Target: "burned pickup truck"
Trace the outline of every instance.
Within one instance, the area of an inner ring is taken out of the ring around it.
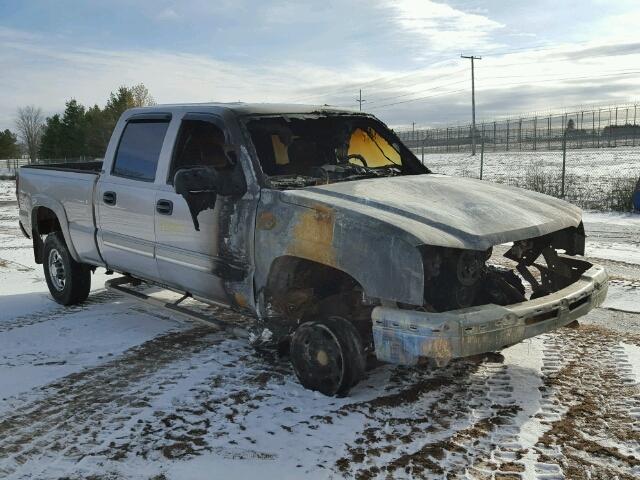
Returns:
[[[80,302],[88,297],[91,272],[98,266],[125,276],[109,283],[113,288],[126,282],[155,285],[210,304],[223,305],[255,318],[253,342],[278,346],[290,354],[294,369],[303,386],[331,395],[345,394],[363,377],[368,354],[387,362],[413,364],[426,357],[443,364],[451,359],[495,351],[569,323],[603,302],[608,287],[605,269],[583,259],[585,236],[579,209],[567,203],[541,194],[482,181],[438,175],[422,164],[391,130],[371,115],[317,106],[246,104],[163,105],[126,111],[117,124],[103,162],[22,167],[17,178],[21,229],[33,242],[35,260],[43,265],[51,296],[64,306]],[[177,311],[179,302],[166,305]]]

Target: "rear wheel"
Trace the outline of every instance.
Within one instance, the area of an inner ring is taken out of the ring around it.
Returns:
[[[294,333],[291,339],[290,354],[293,367],[300,382],[305,388],[317,391],[329,396],[337,395],[343,396],[364,377],[366,359],[361,338],[357,330],[353,324],[344,318],[336,316],[331,316],[320,320],[303,323]]]
[[[58,303],[66,306],[80,303],[87,298],[90,290],[91,274],[89,266],[76,262],[71,256],[61,233],[55,232],[48,235],[44,244],[44,273],[49,290],[54,300]]]

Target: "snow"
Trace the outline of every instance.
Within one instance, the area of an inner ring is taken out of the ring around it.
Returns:
[[[612,280],[609,285],[609,289],[607,298],[603,305],[604,308],[626,312],[640,313],[640,283],[631,283]]]
[[[33,262],[30,242],[18,230],[13,181],[0,182],[0,476],[7,479],[114,478],[146,480],[163,475],[166,480],[224,478],[296,479],[353,478],[442,478],[437,469],[468,478],[490,478],[494,471],[520,471],[520,478],[561,478],[577,447],[568,444],[556,426],[580,399],[597,397],[607,412],[607,429],[598,423],[574,426],[585,437],[597,433],[605,444],[625,452],[634,446],[619,439],[633,437],[628,416],[640,410],[631,393],[621,401],[619,392],[640,382],[640,261],[630,262],[640,237],[636,216],[585,214],[589,256],[625,262],[625,278],[612,280],[608,302],[582,319],[579,330],[564,329],[517,344],[483,361],[454,361],[444,368],[379,365],[345,398],[329,398],[300,387],[287,360],[256,352],[244,341],[229,334],[213,331],[167,313],[149,309],[102,288],[106,276],[100,268],[92,280],[92,292],[86,304],[68,308],[57,305],[48,294],[41,267]],[[600,478],[633,477],[632,467],[618,460],[610,463],[586,454],[583,473],[595,467]],[[227,315],[213,308],[212,315]],[[579,369],[573,376],[566,369]]]
[[[640,384],[640,346],[638,345],[623,343],[620,344],[624,349],[626,355],[635,381],[638,384]],[[640,417],[640,409],[637,409],[637,416]]]

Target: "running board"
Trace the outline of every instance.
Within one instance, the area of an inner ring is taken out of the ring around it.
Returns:
[[[172,313],[177,313],[192,320],[205,324],[218,330],[230,330],[239,337],[248,337],[249,333],[245,330],[232,323],[217,319],[179,305],[186,299],[191,297],[186,293],[179,299],[174,302],[167,302],[132,289],[125,285],[139,285],[142,281],[129,277],[120,277],[105,281],[105,289],[117,292],[147,305],[166,310]]]

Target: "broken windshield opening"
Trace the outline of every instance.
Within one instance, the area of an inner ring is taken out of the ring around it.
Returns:
[[[297,118],[281,116],[252,119],[246,124],[258,155],[263,172],[267,175],[272,186],[276,188],[296,188],[358,179],[429,173],[428,169],[402,144],[395,134],[380,122],[371,117],[342,115]]]

